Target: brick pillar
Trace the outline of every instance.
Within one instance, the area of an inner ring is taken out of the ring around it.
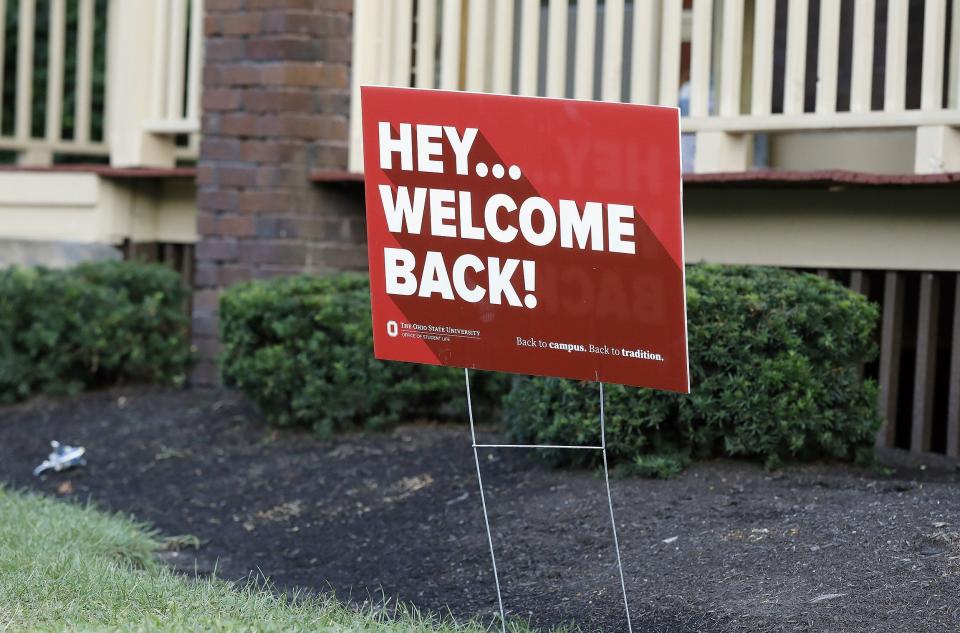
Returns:
[[[311,183],[308,176],[313,169],[346,170],[347,156],[352,0],[206,0],[202,141],[198,169],[198,221],[192,337],[201,357],[193,376],[194,384],[214,384],[218,381],[215,359],[219,351],[217,316],[219,294],[226,286],[248,279],[366,267],[365,230],[359,189],[333,186],[320,187]]]

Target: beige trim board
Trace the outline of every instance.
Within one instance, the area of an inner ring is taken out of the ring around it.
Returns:
[[[123,259],[121,249],[113,245],[90,243],[60,242],[51,242],[31,240],[14,240],[0,239],[0,269],[15,266],[31,267],[40,266],[51,268],[69,268],[81,262],[115,260]]]
[[[48,241],[66,241],[88,243],[98,242],[97,204],[100,194],[99,180],[96,174],[4,172],[0,174],[0,238]]]
[[[796,267],[913,270],[960,270],[960,213],[956,211],[957,188],[845,188],[841,190],[777,188],[758,189],[697,187],[686,189],[684,195],[685,235],[687,261]]]
[[[811,170],[840,169],[870,173],[891,174],[912,174],[914,170],[914,153],[917,133],[913,130],[850,130],[822,132],[812,131],[775,134],[769,136],[769,164],[772,169],[805,171]]]
[[[195,183],[182,179],[110,179],[95,173],[34,172],[0,172],[0,239],[97,244],[118,244],[124,241],[192,243],[197,239],[196,222]]]

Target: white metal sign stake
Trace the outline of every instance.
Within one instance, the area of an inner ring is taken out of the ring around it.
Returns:
[[[603,382],[598,381],[600,394],[600,415],[602,448],[605,482],[613,536],[623,597],[628,628],[628,632],[632,633],[632,627],[622,565],[615,519],[614,515],[609,478],[608,464],[605,437],[604,396]]]
[[[501,620],[501,627],[502,633],[506,633],[505,615],[501,593],[492,538],[487,510],[485,500],[485,495],[482,480],[473,416],[469,376],[469,370],[465,368],[465,376],[468,410],[472,442],[480,494],[487,534],[495,582]]]
[[[516,448],[602,450],[605,482],[613,536],[627,622],[628,633],[633,633],[622,565],[611,494],[605,436],[604,397],[603,383],[598,380],[600,397],[601,446],[536,445],[504,444],[477,444],[476,437],[470,387],[469,370],[465,368],[465,381],[471,436],[481,500],[486,528],[501,619],[501,632],[506,633],[506,623],[493,543],[482,480],[478,450],[480,448]]]

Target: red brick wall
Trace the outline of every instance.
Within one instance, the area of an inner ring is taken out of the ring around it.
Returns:
[[[217,335],[217,307],[220,290],[238,281],[308,272],[366,268],[364,216],[357,191],[311,184],[308,173],[315,169],[346,170],[347,156],[352,0],[206,0],[202,139],[198,169],[198,226],[200,237],[196,250],[193,338],[200,357],[193,379],[198,385],[217,382],[215,358],[219,350]]]

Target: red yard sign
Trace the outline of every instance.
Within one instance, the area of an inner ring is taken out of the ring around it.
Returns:
[[[689,390],[686,332],[678,109],[636,105],[364,86],[362,104],[366,198],[375,355],[381,359],[610,382],[684,392]]]

